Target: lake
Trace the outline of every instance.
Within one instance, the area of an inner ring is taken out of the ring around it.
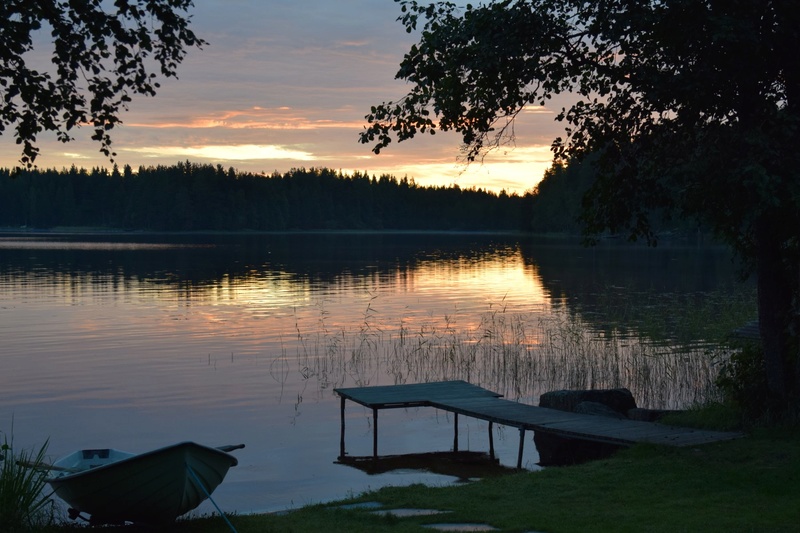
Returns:
[[[725,247],[666,242],[654,249],[608,241],[589,249],[567,240],[472,234],[278,234],[274,235],[0,234],[0,430],[20,447],[37,447],[50,438],[49,455],[56,458],[81,448],[111,447],[137,453],[187,439],[210,445],[245,443],[247,448],[234,452],[239,461],[213,496],[224,511],[244,513],[276,511],[345,497],[389,484],[453,483],[454,477],[405,468],[374,476],[336,462],[339,449],[339,400],[333,388],[463,379],[524,402],[538,403],[538,395],[552,389],[627,386],[642,407],[679,408],[706,398],[720,359],[710,326],[752,303],[752,287],[739,285],[736,270]],[[448,450],[452,443],[453,417],[432,409],[398,409],[381,413],[380,453],[403,454]],[[347,402],[347,451],[352,456],[372,454],[371,412]],[[459,441],[462,449],[488,451],[485,422],[461,418]],[[518,434],[496,425],[495,443],[502,465],[515,466]],[[523,462],[529,470],[540,468],[530,432]],[[212,511],[206,502],[198,512]]]

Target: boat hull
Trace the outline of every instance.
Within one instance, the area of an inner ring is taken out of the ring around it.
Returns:
[[[226,452],[191,442],[184,442],[97,466],[85,471],[58,476],[48,480],[55,493],[76,511],[90,515],[90,521],[94,524],[133,522],[149,524],[167,523],[195,508],[210,495],[223,480],[230,467],[237,465],[237,459]],[[55,465],[67,468],[72,467],[60,461]]]

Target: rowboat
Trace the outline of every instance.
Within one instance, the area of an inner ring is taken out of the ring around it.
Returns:
[[[80,450],[60,459],[48,467],[52,474],[48,481],[55,493],[70,506],[70,516],[74,518],[87,514],[92,525],[131,522],[149,524],[167,523],[195,508],[209,496],[223,480],[230,467],[238,464],[237,459],[228,453],[245,445],[236,445],[213,448],[191,442],[183,442],[140,454],[134,454],[112,449],[92,449]]]

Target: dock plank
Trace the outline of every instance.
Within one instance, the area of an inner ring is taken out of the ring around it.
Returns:
[[[628,446],[643,442],[679,447],[705,444],[738,438],[741,433],[710,431],[664,425],[656,423],[575,413],[546,408],[503,399],[502,395],[464,381],[451,381],[385,386],[344,388],[334,390],[342,399],[342,438],[341,449],[344,456],[344,400],[350,400],[373,409],[375,418],[375,451],[377,455],[377,411],[381,409],[418,406],[427,406],[519,429],[523,433],[528,430],[545,432],[564,437]],[[457,426],[455,442],[457,447]]]
[[[423,406],[435,401],[459,398],[489,397],[496,398],[502,395],[461,380],[411,384],[346,388],[338,388],[334,391],[341,397],[371,408],[386,408],[422,405]]]
[[[434,406],[443,409],[501,424],[533,431],[548,431],[555,434],[588,440],[628,445],[638,442],[663,443],[674,446],[689,446],[702,443],[726,440],[742,436],[737,433],[717,432],[663,425],[656,423],[573,413],[519,403],[508,400],[482,398],[480,399],[457,399],[434,402]]]

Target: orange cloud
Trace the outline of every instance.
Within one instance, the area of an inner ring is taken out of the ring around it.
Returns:
[[[313,161],[317,159],[312,153],[274,145],[265,145],[245,144],[243,145],[212,145],[188,147],[173,146],[142,147],[125,149],[125,151],[139,153],[147,157],[160,157],[167,156],[190,157],[218,160],[242,161],[251,160],[266,160],[285,159],[303,161]]]
[[[170,128],[199,129],[219,128],[228,129],[301,130],[309,130],[339,128],[345,129],[360,128],[364,125],[362,120],[338,120],[330,118],[312,118],[296,112],[291,107],[265,108],[256,106],[248,109],[221,111],[210,116],[194,117],[188,117],[184,120],[177,120],[146,122],[126,123],[130,127],[165,129]],[[334,113],[340,112],[334,109]]]

